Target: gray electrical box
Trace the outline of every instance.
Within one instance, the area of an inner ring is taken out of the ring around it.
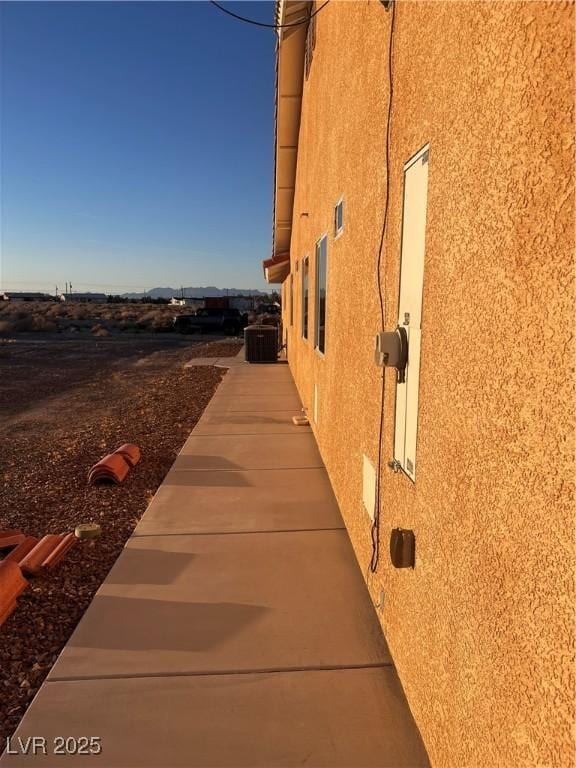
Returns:
[[[399,382],[404,381],[404,377],[408,356],[408,340],[406,330],[399,326],[394,331],[388,332],[380,332],[376,335],[375,342],[375,362],[378,366],[393,367],[397,369]]]

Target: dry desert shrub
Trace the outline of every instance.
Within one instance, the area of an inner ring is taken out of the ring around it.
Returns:
[[[96,324],[91,328],[91,332],[93,336],[100,337],[105,337],[110,335],[108,330],[100,324]]]
[[[44,318],[34,318],[33,329],[34,331],[47,332],[54,332],[58,329],[57,324],[53,322]]]
[[[63,304],[56,303],[48,306],[45,312],[46,316],[54,318],[60,318],[64,316],[66,309]]]
[[[128,332],[166,332],[172,330],[172,320],[176,315],[190,313],[189,308],[144,304],[85,304],[72,302],[54,303],[31,302],[26,304],[3,302],[0,305],[0,317],[3,324],[0,331],[4,336],[10,333],[46,331],[59,331],[71,332],[85,331],[98,332],[94,328],[101,327],[107,332]]]
[[[70,310],[69,317],[74,320],[80,320],[86,318],[87,314],[86,307],[79,305],[71,305]]]
[[[56,324],[47,320],[44,318],[19,312],[9,320],[3,320],[0,324],[0,332],[5,333],[40,332],[52,332],[57,330]]]
[[[115,328],[121,331],[128,331],[126,332],[135,331],[136,327],[135,323],[129,320],[118,320],[115,324]]]
[[[146,312],[139,317],[136,322],[137,327],[141,329],[159,329],[164,327],[167,323],[167,319],[163,313],[154,310]]]

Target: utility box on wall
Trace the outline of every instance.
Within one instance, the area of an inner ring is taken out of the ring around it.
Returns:
[[[404,165],[404,189],[401,264],[398,326],[406,330],[408,342],[408,356],[404,381],[397,381],[396,388],[394,458],[398,464],[412,480],[416,480],[416,449],[418,412],[422,306],[427,202],[429,145],[426,145]]]

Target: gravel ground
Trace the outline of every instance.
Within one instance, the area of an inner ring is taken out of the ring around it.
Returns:
[[[60,335],[23,334],[11,339],[0,339],[0,419],[29,408],[36,403],[44,403],[52,395],[60,396],[66,391],[90,382],[103,371],[121,370],[132,365],[163,365],[173,357],[179,359],[180,352],[186,358],[202,355],[206,345],[177,334],[163,335],[142,334],[124,335],[101,339],[86,336],[80,339],[70,339]],[[239,342],[223,340],[209,342],[215,353],[228,354],[227,350],[238,350]]]
[[[183,363],[194,356],[217,356],[237,354],[240,342],[221,342],[132,350],[132,356],[109,342],[108,355],[97,357],[98,365],[86,364],[86,349],[75,362],[71,352],[64,367],[43,366],[41,360],[47,349],[18,356],[16,346],[9,356],[0,358],[0,528],[19,528],[32,535],[70,531],[80,522],[96,521],[102,525],[102,537],[94,543],[79,543],[50,575],[31,580],[29,589],[19,598],[17,610],[0,629],[0,753],[25,711],[119,553],[225,373],[215,367],[183,368]],[[143,458],[121,486],[88,487],[85,480],[89,466],[125,441],[140,445]],[[34,388],[14,386],[17,380],[34,381]],[[26,402],[20,394],[28,392]]]

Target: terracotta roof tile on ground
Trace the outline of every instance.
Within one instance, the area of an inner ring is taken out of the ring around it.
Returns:
[[[2,540],[2,539],[13,536],[13,535],[17,535],[22,533],[21,530],[17,529],[3,529],[1,530],[0,531],[0,544]]]
[[[47,562],[52,558],[55,552],[60,546],[62,542],[68,536],[53,534],[48,534],[41,539],[20,562],[20,566],[26,575],[37,575],[47,566]]]
[[[139,462],[141,458],[141,453],[139,447],[136,445],[127,443],[120,446],[114,453],[122,456],[131,467],[136,466]]]
[[[18,545],[24,541],[26,536],[19,532],[12,535],[8,535],[0,534],[0,550],[9,549],[14,547]]]
[[[122,483],[126,477],[130,468],[125,458],[121,455],[117,453],[113,453],[107,455],[93,466],[89,473],[88,480],[91,485],[95,484],[99,482],[112,482],[118,484]]]
[[[26,536],[24,540],[13,549],[9,554],[5,556],[2,562],[11,561],[19,565],[28,553],[35,547],[39,540],[38,538],[31,536]]]
[[[2,530],[0,534],[0,552],[10,549],[11,550],[0,559],[0,564],[11,563],[29,575],[35,575],[44,569],[52,569],[77,542],[74,533],[56,534],[46,535],[40,539],[10,530]],[[8,570],[4,574],[14,573],[12,566],[7,566]]]
[[[60,542],[45,559],[42,567],[50,570],[58,564],[66,554],[78,541],[73,532],[60,536]]]
[[[10,615],[16,606],[16,600],[29,584],[22,574],[20,567],[15,563],[2,561],[0,564],[0,626]]]

